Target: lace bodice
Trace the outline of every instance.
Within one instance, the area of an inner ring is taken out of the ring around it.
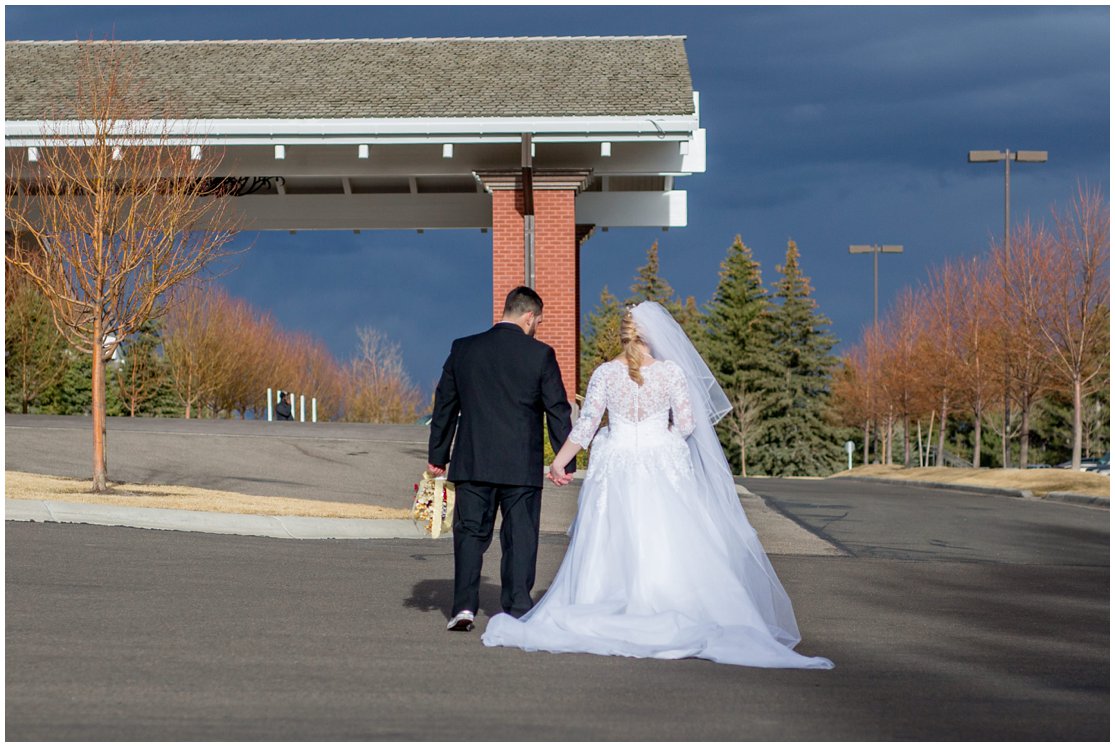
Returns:
[[[657,361],[641,368],[644,384],[640,387],[630,378],[625,361],[610,361],[599,366],[592,374],[581,413],[570,434],[570,439],[583,447],[587,447],[599,427],[603,415],[607,410],[610,423],[640,424],[653,420],[667,423],[672,412],[672,430],[685,438],[694,430],[693,415],[686,382],[680,367],[670,361]]]

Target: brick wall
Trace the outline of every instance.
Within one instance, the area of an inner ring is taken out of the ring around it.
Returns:
[[[579,257],[574,210],[574,190],[536,190],[534,194],[535,216],[535,289],[543,299],[544,309],[543,320],[538,331],[538,339],[554,347],[568,396],[572,402],[578,386],[579,356]],[[493,191],[493,320],[500,319],[507,292],[524,282],[522,193],[514,190]]]

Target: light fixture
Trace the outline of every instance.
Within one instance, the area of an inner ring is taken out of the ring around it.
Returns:
[[[274,145],[274,158],[277,160],[284,160],[286,153],[285,149],[285,145]]]
[[[601,142],[600,153],[601,157],[609,157],[612,155],[611,150],[611,142]]]
[[[369,159],[370,146],[367,144],[358,144],[358,158],[363,159]]]
[[[447,143],[443,144],[442,153],[443,158],[449,159],[453,158],[454,150],[453,144]]]

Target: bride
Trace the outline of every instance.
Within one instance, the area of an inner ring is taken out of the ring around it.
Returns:
[[[485,645],[518,647],[530,651],[575,652],[669,659],[697,657],[723,663],[763,667],[832,668],[829,659],[800,655],[792,649],[801,640],[791,604],[742,508],[713,424],[731,409],[727,398],[679,325],[660,305],[646,301],[626,313],[621,328],[624,356],[600,365],[591,377],[580,417],[550,467],[551,480],[566,484],[565,467],[591,441],[592,453],[566,555],[547,593],[521,620],[502,613],[492,618],[482,638]],[[606,410],[609,426],[596,433]]]

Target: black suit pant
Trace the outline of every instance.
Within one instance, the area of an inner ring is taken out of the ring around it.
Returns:
[[[542,489],[537,487],[505,485],[472,481],[455,482],[456,498],[453,528],[454,536],[455,574],[453,616],[463,610],[478,611],[480,581],[483,556],[491,543],[497,507],[503,516],[500,534],[502,555],[501,568],[501,605],[504,612],[519,618],[534,605],[530,594],[534,584],[539,533]]]

